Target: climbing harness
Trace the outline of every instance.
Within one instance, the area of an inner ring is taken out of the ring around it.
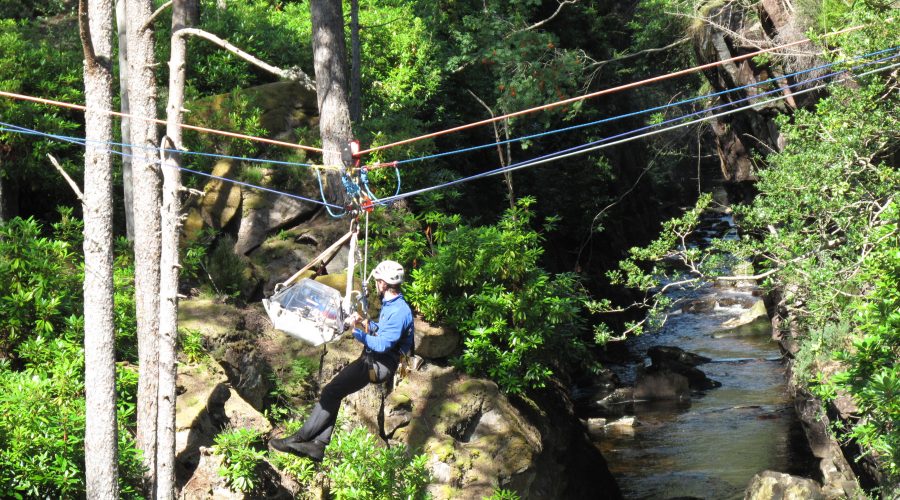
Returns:
[[[367,172],[359,166],[359,142],[351,141],[342,150],[341,180],[351,203],[340,216],[328,211],[334,217],[351,216],[349,231],[322,253],[285,281],[276,285],[272,296],[261,302],[275,328],[314,345],[319,345],[335,340],[345,329],[345,320],[359,309],[362,313],[364,330],[368,330],[368,282],[370,277],[366,275],[368,254],[368,214],[374,209],[373,196],[369,188]],[[338,290],[311,279],[302,277],[317,264],[326,265],[348,241],[349,245],[346,284],[343,296]],[[360,254],[359,235],[360,215],[365,213],[364,255]],[[361,263],[360,290],[354,290],[354,276],[357,263]]]

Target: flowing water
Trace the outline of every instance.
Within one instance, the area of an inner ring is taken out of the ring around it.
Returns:
[[[654,345],[673,346],[711,358],[713,362],[697,366],[710,378],[721,383],[721,387],[693,394],[689,401],[678,403],[633,403],[613,405],[602,414],[611,420],[621,416],[634,416],[634,426],[610,426],[596,444],[602,451],[626,499],[663,499],[681,497],[712,499],[743,498],[745,489],[754,475],[766,469],[810,477],[813,473],[814,464],[787,391],[785,371],[778,345],[771,337],[769,325],[764,320],[731,330],[723,328],[722,323],[741,315],[747,309],[741,305],[717,306],[703,313],[673,313],[659,332],[644,334],[627,342],[628,351],[638,360]],[[747,303],[755,300],[750,289],[716,289],[708,284],[701,289],[680,293],[686,301],[714,294],[722,304]],[[637,364],[611,367],[625,383],[633,383]]]

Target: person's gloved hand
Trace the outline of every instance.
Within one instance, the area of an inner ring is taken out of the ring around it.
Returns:
[[[344,327],[348,328],[356,326],[362,319],[360,315],[356,312],[352,312],[344,321]]]

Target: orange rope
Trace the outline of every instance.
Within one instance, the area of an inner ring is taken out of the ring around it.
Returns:
[[[185,124],[181,123],[181,127],[187,129],[235,138],[248,140],[321,153],[323,149],[270,139],[203,127]],[[70,103],[3,91],[0,91],[0,96],[54,106],[78,110],[83,112],[87,111],[87,106]],[[98,112],[114,116],[152,122],[165,125],[166,121],[154,118],[147,118],[125,113],[109,110],[102,110]]]
[[[637,87],[729,63],[751,58],[764,53],[793,46],[810,41],[807,39],[803,39],[775,47],[765,49],[728,59],[722,60],[635,82],[539,106],[451,128],[399,141],[361,151],[357,154],[361,155],[381,150],[467,129],[534,112],[548,109],[591,98]],[[860,25],[823,35],[824,37],[842,34],[861,29],[865,25]]]

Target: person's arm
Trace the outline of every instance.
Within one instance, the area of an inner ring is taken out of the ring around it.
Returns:
[[[402,317],[393,311],[388,311],[380,317],[381,321],[379,324],[373,321],[369,321],[370,332],[377,332],[378,335],[367,334],[358,328],[354,330],[354,337],[373,351],[380,352],[384,352],[393,347],[396,342],[400,339],[402,333],[403,325]]]

